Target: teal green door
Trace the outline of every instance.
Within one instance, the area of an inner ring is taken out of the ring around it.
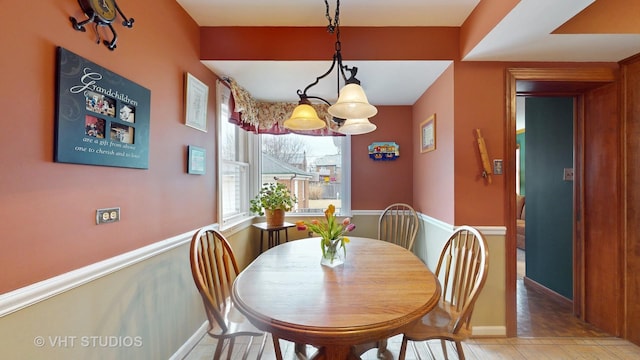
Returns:
[[[525,232],[526,250],[526,276],[553,291],[569,299],[573,299],[573,181],[564,178],[565,169],[573,169],[574,97],[530,97],[525,100],[525,139],[527,150],[525,154],[526,175],[526,228]]]

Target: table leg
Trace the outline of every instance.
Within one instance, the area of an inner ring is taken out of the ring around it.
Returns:
[[[301,360],[308,359],[306,349],[306,344],[299,343],[295,343],[294,350],[295,348],[294,352],[295,354],[297,359],[303,359]]]
[[[261,230],[260,233],[260,253],[262,253],[263,245],[263,239],[264,231]]]
[[[357,345],[353,347],[353,351],[356,356],[360,356],[371,349],[377,349],[377,358],[381,360],[389,359],[393,359],[393,355],[387,348],[387,338],[379,341],[362,344]]]
[[[272,248],[274,245],[274,240],[273,231],[267,230],[268,232],[268,236],[269,248]]]
[[[351,346],[347,345],[333,345],[331,346],[327,346],[320,348],[313,358],[314,360],[318,359],[333,360],[360,360],[360,357],[353,353]]]

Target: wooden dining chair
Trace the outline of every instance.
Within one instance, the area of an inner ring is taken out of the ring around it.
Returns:
[[[403,203],[395,203],[388,206],[379,217],[378,222],[378,239],[393,243],[403,247],[410,251],[412,251],[419,227],[419,219],[416,211],[410,205]],[[361,355],[369,350],[373,348],[377,348],[377,357],[380,359],[386,359],[392,356],[387,349],[387,340],[385,339],[376,342],[358,345],[354,350],[356,354]]]
[[[238,266],[232,248],[224,236],[212,227],[206,227],[199,230],[193,235],[190,247],[190,259],[192,275],[196,286],[202,298],[209,323],[208,335],[218,340],[213,359],[220,359],[226,345],[227,347],[227,359],[231,359],[234,346],[238,337],[249,337],[248,342],[244,351],[242,359],[246,359],[254,339],[262,337],[257,359],[261,359],[266,343],[266,334],[253,326],[242,313],[237,310],[230,297],[233,282],[239,273]],[[274,339],[276,358],[281,359],[279,343]]]
[[[413,245],[415,241],[419,227],[419,219],[417,213],[410,205],[402,203],[394,203],[386,208],[380,216],[378,222],[378,239],[394,243],[403,247],[412,252]]]
[[[404,331],[400,352],[399,359],[404,360],[408,341],[424,341],[434,339],[440,339],[443,352],[447,359],[446,341],[454,341],[459,359],[464,360],[465,358],[461,342],[470,336],[469,325],[476,300],[485,283],[488,270],[488,249],[486,241],[478,230],[469,226],[460,226],[453,233],[442,250],[435,273],[441,284],[442,295],[436,307],[411,327]]]

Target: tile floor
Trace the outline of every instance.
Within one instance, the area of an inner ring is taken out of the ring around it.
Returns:
[[[596,359],[600,360],[617,359],[640,359],[640,347],[621,339],[609,337],[587,338],[566,338],[510,338],[488,339],[470,339],[463,343],[466,358],[470,360],[482,360],[505,359],[513,360],[526,359],[533,359],[537,360],[546,359],[558,360],[567,359]],[[439,341],[416,343],[415,348],[410,344],[406,355],[406,360],[427,359],[445,359]],[[215,340],[206,335],[184,360],[212,360],[215,348]],[[289,360],[297,360],[292,343],[280,340],[284,359]],[[388,348],[394,359],[398,358],[401,336],[397,336],[389,339]],[[269,336],[262,359],[267,360],[275,359],[273,347]],[[375,348],[362,356],[363,360],[377,360]],[[449,359],[458,359],[453,345],[449,344],[448,349]],[[259,345],[254,343],[248,359],[255,359]],[[236,344],[233,359],[241,359],[241,346]],[[309,355],[313,355],[314,349],[309,347],[307,351]]]

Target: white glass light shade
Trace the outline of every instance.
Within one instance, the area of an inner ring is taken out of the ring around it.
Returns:
[[[356,135],[369,133],[377,129],[376,125],[371,123],[368,118],[361,118],[359,119],[347,119],[341,127],[337,131],[344,134]]]
[[[372,117],[377,114],[377,108],[369,103],[365,93],[361,86],[357,84],[352,83],[344,86],[340,91],[337,102],[328,108],[328,112],[335,117],[345,119],[359,119]]]
[[[305,104],[299,104],[294,110],[290,118],[284,121],[283,126],[288,129],[295,130],[312,130],[321,129],[326,127],[326,122],[319,118],[315,110],[311,105]]]

